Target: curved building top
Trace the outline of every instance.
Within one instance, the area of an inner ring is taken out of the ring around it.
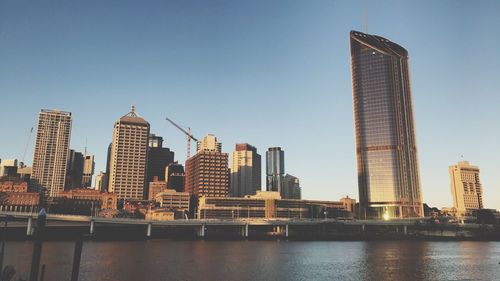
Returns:
[[[388,55],[397,56],[403,58],[407,58],[408,54],[407,50],[399,45],[385,38],[375,35],[366,34],[358,31],[352,30],[350,33],[351,40],[355,40],[362,44],[374,49],[376,49],[380,52],[384,53]]]

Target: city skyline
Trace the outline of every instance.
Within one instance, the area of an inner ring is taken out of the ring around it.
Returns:
[[[300,177],[304,198],[339,198],[347,194],[358,199],[348,44],[348,31],[362,27],[361,8],[341,3],[333,5],[318,1],[303,11],[299,4],[291,5],[281,12],[277,4],[271,4],[268,12],[258,11],[271,30],[257,36],[256,18],[245,16],[252,24],[236,19],[246,8],[257,9],[241,3],[197,12],[220,37],[213,41],[200,36],[201,43],[206,43],[206,50],[188,49],[170,68],[159,65],[144,53],[167,54],[159,60],[167,66],[172,58],[169,54],[184,46],[196,46],[179,36],[172,50],[167,43],[147,33],[141,36],[132,25],[125,26],[133,31],[130,37],[118,37],[108,42],[105,35],[114,30],[122,30],[112,21],[106,22],[103,14],[96,12],[97,23],[104,26],[103,32],[78,23],[91,11],[75,12],[76,24],[70,29],[53,27],[68,21],[55,10],[53,20],[41,20],[40,11],[28,10],[25,16],[34,15],[34,22],[42,21],[35,31],[43,31],[44,24],[56,29],[44,37],[15,37],[15,30],[25,35],[28,27],[16,19],[15,4],[5,8],[10,12],[2,20],[14,29],[3,35],[0,56],[5,63],[0,66],[0,91],[4,106],[0,118],[12,121],[1,128],[9,135],[0,142],[0,158],[21,160],[31,127],[36,127],[36,113],[42,108],[60,108],[73,114],[73,127],[70,148],[82,151],[87,137],[89,152],[96,157],[96,172],[105,170],[107,144],[111,138],[112,124],[132,104],[136,104],[142,114],[152,125],[152,131],[166,139],[165,146],[176,152],[181,164],[185,159],[185,137],[164,121],[165,116],[171,116],[181,124],[190,126],[197,138],[212,132],[218,136],[226,149],[239,142],[250,142],[261,151],[273,146],[280,146],[287,151],[287,172]],[[431,206],[452,207],[447,167],[462,158],[480,166],[486,208],[500,208],[500,180],[495,163],[498,154],[493,153],[500,138],[497,128],[499,119],[494,113],[499,101],[495,94],[499,87],[492,82],[498,75],[498,56],[494,50],[500,41],[494,28],[499,22],[493,17],[499,6],[474,5],[458,10],[448,9],[444,20],[439,13],[449,6],[437,2],[426,23],[418,22],[425,9],[420,4],[405,8],[416,12],[403,21],[405,26],[394,26],[377,21],[376,16],[389,14],[398,8],[384,6],[388,12],[369,4],[365,5],[370,14],[369,32],[394,40],[409,49],[421,172],[423,201]],[[267,109],[267,102],[281,103],[283,110],[262,113],[241,131],[237,127],[240,122],[232,95],[237,95],[239,100],[250,100],[250,105]],[[214,19],[220,14],[236,26],[250,32],[250,38],[263,38],[251,46],[265,50],[266,55],[261,59],[246,46],[248,39],[237,36],[229,41],[229,49],[217,50],[233,32]],[[89,53],[76,45],[81,42],[68,33],[72,31],[98,37],[92,53],[97,56],[85,62]],[[182,29],[200,34],[205,28],[175,16]],[[145,46],[122,47],[118,45],[139,37],[150,42]],[[43,39],[39,52],[22,59],[23,52],[33,50],[28,43]],[[158,14],[153,14],[154,32],[167,28]],[[473,128],[475,138],[463,139],[462,128]],[[24,161],[29,164],[33,154],[34,134]],[[139,65],[140,71],[118,71],[120,67]],[[129,10],[124,9],[111,19],[118,20],[134,6],[129,4]],[[218,103],[227,110],[212,111],[205,103],[213,106]],[[279,131],[267,123],[274,118],[280,125]],[[287,27],[288,19],[299,16],[293,27]],[[283,18],[273,22],[274,14],[279,11]],[[159,104],[173,100],[172,109]],[[36,72],[48,64],[54,65],[42,73]],[[199,62],[185,61],[192,53]],[[462,117],[459,113],[468,108],[472,113]],[[117,60],[129,54],[134,54],[122,63]],[[223,58],[221,68],[214,67],[219,58]],[[150,48],[157,42],[165,49]],[[474,40],[481,40],[481,46],[472,46]],[[111,47],[116,48],[118,54],[111,56]],[[290,47],[297,42],[297,34],[303,43]],[[109,58],[97,55],[101,49]],[[57,38],[55,32],[61,32],[63,40]],[[465,36],[468,42],[457,46]],[[110,105],[110,99],[123,96]],[[173,8],[176,12],[184,8],[180,5]],[[482,24],[473,23],[479,16]],[[150,103],[156,97],[158,106]],[[270,70],[259,74],[262,67]],[[43,56],[47,51],[50,63]],[[181,73],[172,76],[176,69]],[[335,182],[329,180],[333,174]]]

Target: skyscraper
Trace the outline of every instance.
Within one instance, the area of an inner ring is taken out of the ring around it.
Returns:
[[[118,200],[129,199],[143,199],[146,175],[148,140],[150,127],[149,123],[135,112],[135,108],[133,105],[130,112],[116,121],[114,128],[112,145],[111,150],[110,165],[109,184],[108,186],[109,192],[116,192]]]
[[[147,182],[153,182],[154,177],[157,177],[158,181],[165,181],[165,171],[167,166],[171,163],[173,163],[174,157],[174,153],[168,148],[163,147],[163,138],[154,134],[150,134],[149,139],[148,155],[147,178]]]
[[[482,186],[480,182],[479,175],[480,169],[476,166],[470,165],[468,161],[461,161],[456,165],[450,166],[449,170],[451,182],[451,189],[454,206],[457,210],[458,216],[471,215],[473,210],[475,210],[483,208]]]
[[[261,189],[261,157],[257,152],[256,148],[246,143],[242,144],[236,144],[235,151],[232,152],[231,157],[230,197],[242,197],[246,195],[255,195],[256,191]]]
[[[83,168],[82,183],[82,187],[88,188],[87,187],[92,187],[92,179],[94,172],[95,164],[93,155],[85,155],[84,157]]]
[[[64,189],[66,174],[70,140],[72,119],[71,113],[57,110],[52,110],[42,109],[39,116],[35,147],[33,163],[32,174],[31,178],[36,190],[43,190],[46,196],[51,197],[55,196]]]
[[[382,218],[386,219],[398,217],[421,217],[423,214],[414,124],[408,62],[408,52],[402,47],[384,38],[351,30],[350,37],[351,61],[352,74],[358,177],[361,217]]]
[[[267,191],[276,191],[281,193],[283,187],[284,165],[284,151],[279,147],[270,147],[266,153],[266,187]]]
[[[84,159],[83,154],[72,149],[70,149],[68,156],[67,173],[66,178],[65,189],[67,190],[75,188],[81,188],[83,173]]]
[[[203,140],[198,143],[198,152],[193,156],[186,160],[185,191],[199,197],[203,196],[218,197],[227,197],[229,189],[228,153],[221,153],[221,145],[213,135],[207,135]]]

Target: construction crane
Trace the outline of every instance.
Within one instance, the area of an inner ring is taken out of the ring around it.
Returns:
[[[167,117],[166,116],[166,120],[169,122],[184,133],[185,134],[187,135],[187,158],[190,158],[191,140],[191,139],[197,142],[199,140],[192,136],[191,131],[189,127],[187,127],[187,131],[182,127],[177,124],[173,121]]]

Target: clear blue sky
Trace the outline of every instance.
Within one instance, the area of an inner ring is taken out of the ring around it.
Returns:
[[[348,34],[351,29],[363,30],[364,10],[368,15],[368,32],[383,36],[407,48],[410,56],[410,68],[424,201],[436,207],[452,206],[447,167],[463,158],[480,167],[486,207],[500,209],[500,88],[498,80],[500,76],[500,5],[498,1],[237,1],[38,1],[2,0],[0,7],[0,158],[21,158],[31,127],[36,127],[37,113],[42,108],[57,108],[73,112],[72,148],[82,151],[88,138],[88,151],[96,155],[97,170],[104,170],[107,145],[111,140],[114,121],[128,112],[131,104],[135,104],[139,113],[151,123],[151,131],[166,138],[166,145],[175,151],[177,160],[184,162],[186,151],[185,137],[163,119],[167,116],[191,128],[196,137],[213,132],[222,143],[224,152],[232,151],[236,142],[247,142],[256,146],[263,156],[269,146],[281,146],[285,151],[285,171],[301,178],[304,198],[336,200],[345,195],[358,198],[353,122],[351,81]],[[34,135],[25,162],[32,163]]]

